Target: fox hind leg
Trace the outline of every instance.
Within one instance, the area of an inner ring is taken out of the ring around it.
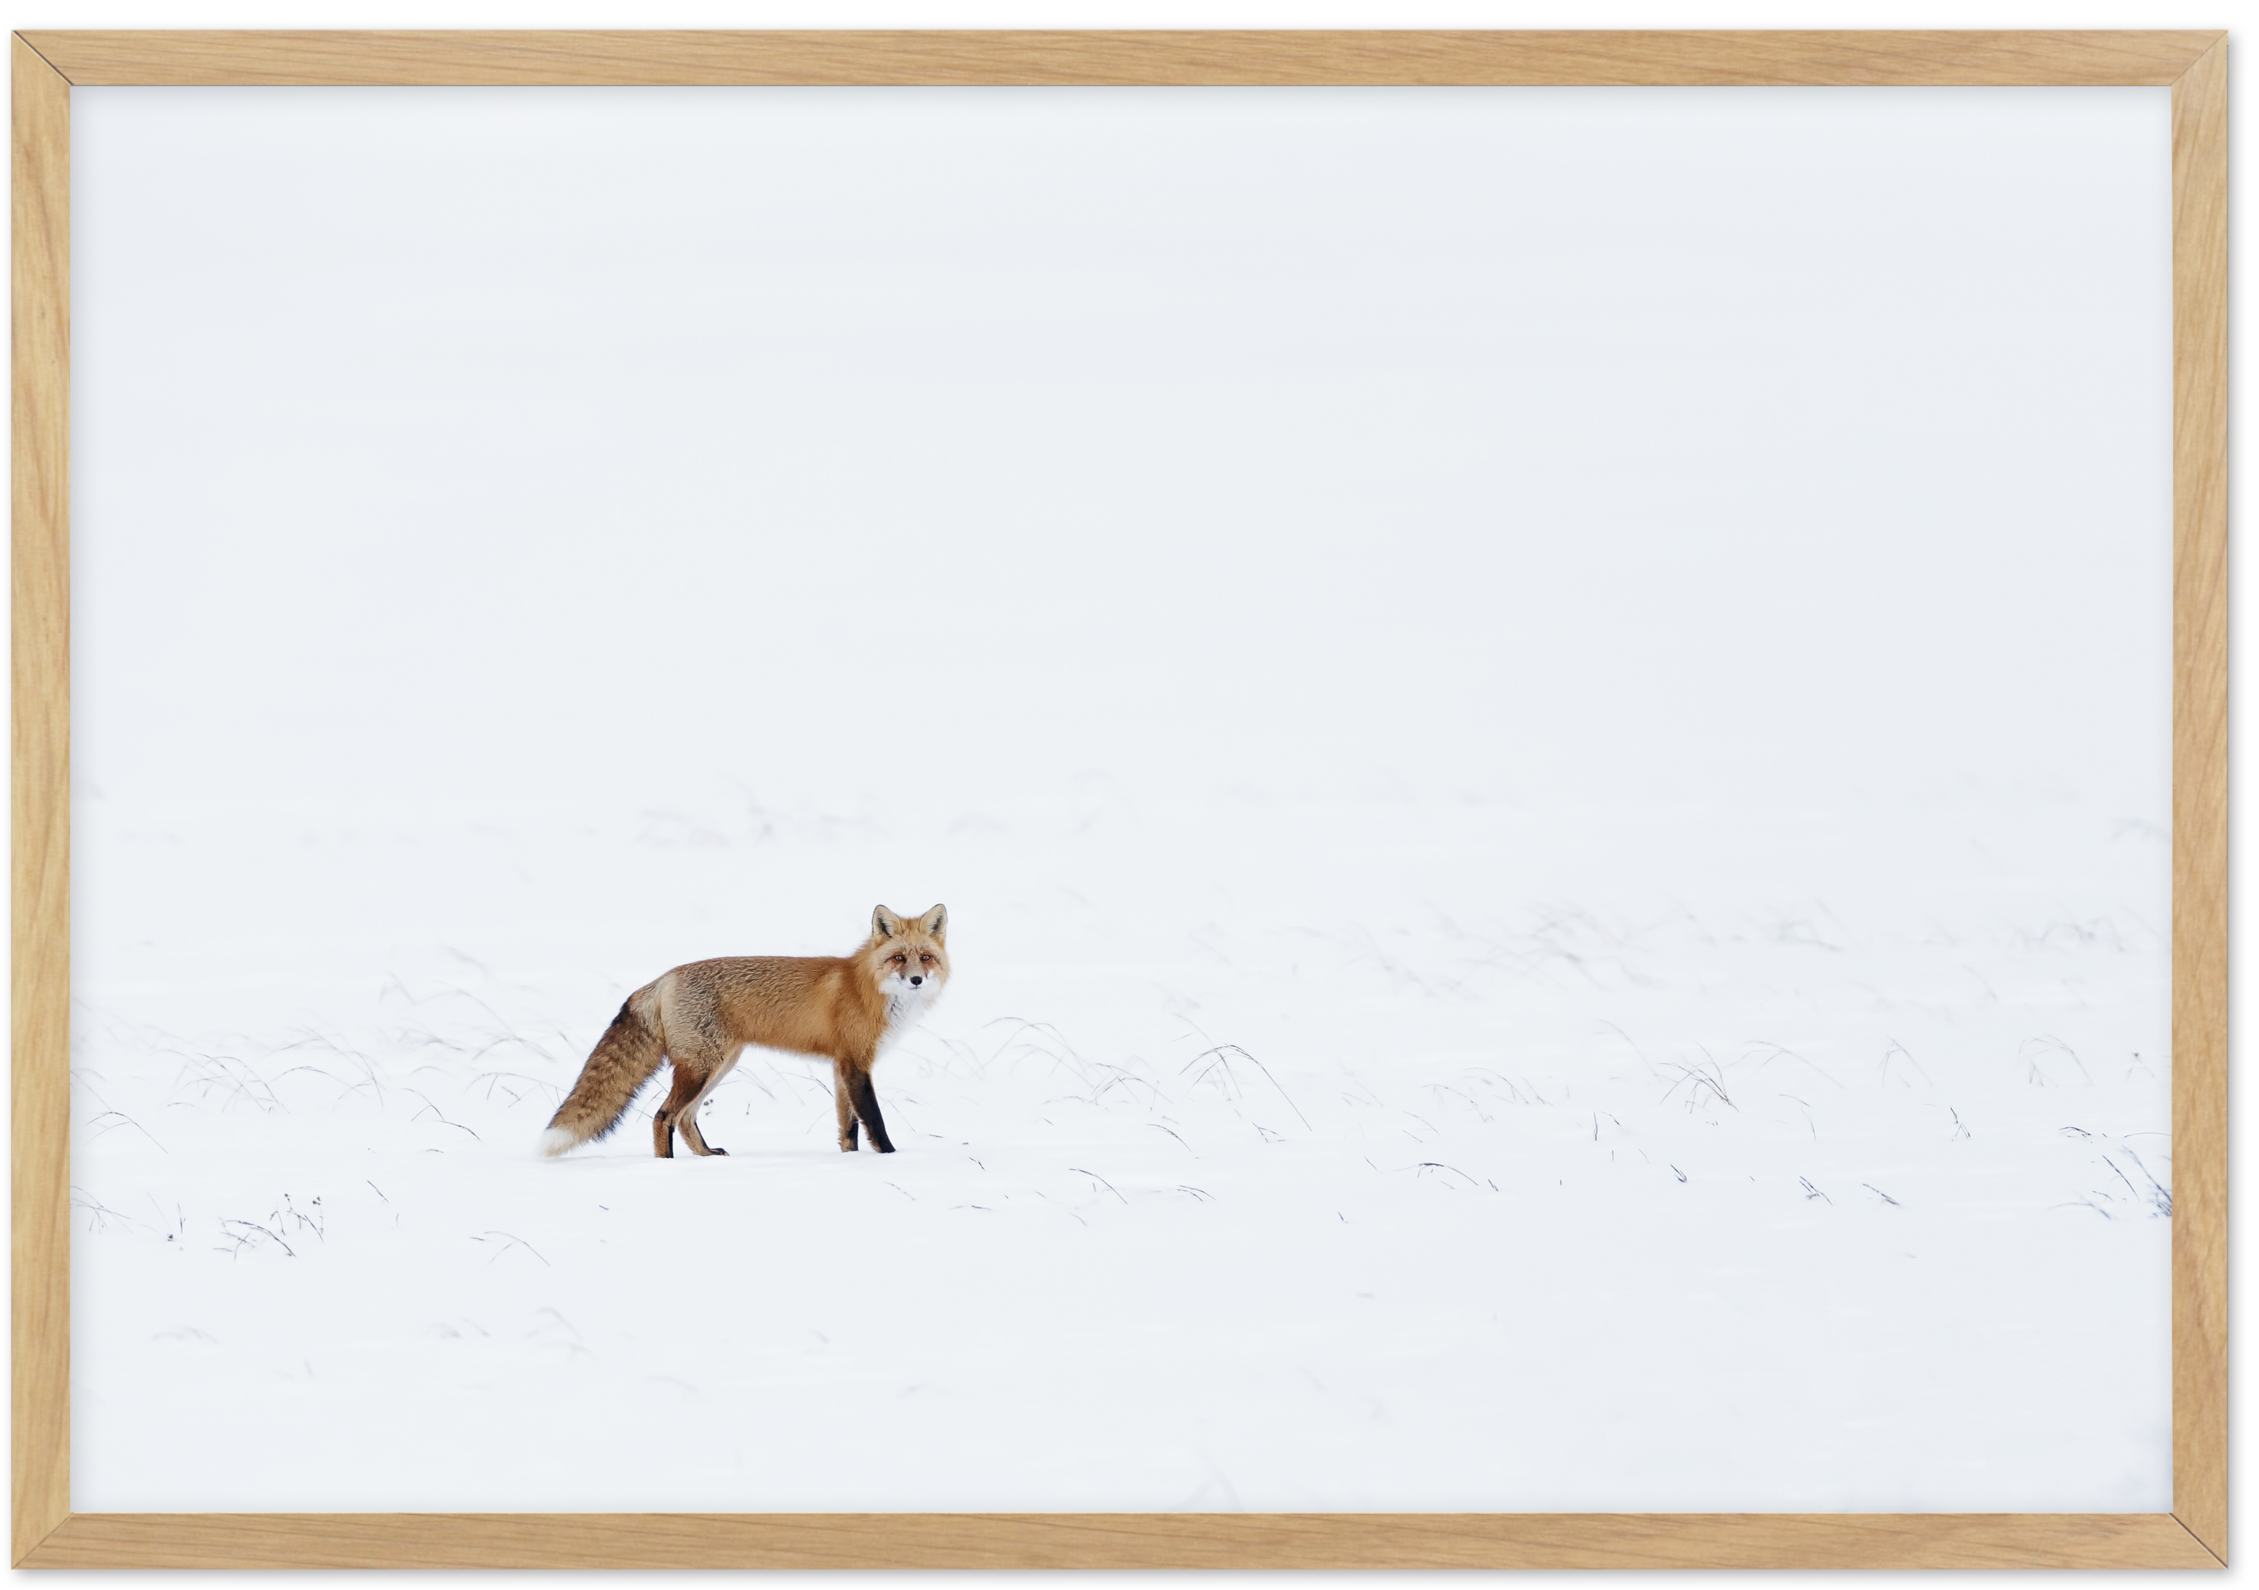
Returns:
[[[676,1115],[675,1126],[693,1153],[706,1156],[718,1155],[726,1157],[728,1151],[707,1145],[698,1124],[698,1113],[706,1098],[736,1064],[739,1054],[731,1053],[708,1073],[698,1091]]]
[[[703,1089],[706,1078],[682,1058],[676,1056],[673,1060],[672,1084],[668,1095],[653,1118],[655,1155],[662,1158],[673,1158],[673,1139],[678,1126],[682,1129],[687,1145],[695,1128],[684,1115],[685,1110]]]

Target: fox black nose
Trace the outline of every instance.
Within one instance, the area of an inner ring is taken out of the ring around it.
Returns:
[[[922,975],[914,975],[909,978],[910,985],[914,986],[918,986],[922,984],[923,979]]]

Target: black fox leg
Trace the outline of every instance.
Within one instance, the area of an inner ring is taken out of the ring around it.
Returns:
[[[873,1148],[880,1153],[891,1153],[895,1151],[885,1128],[869,1073],[855,1070],[852,1074],[855,1112],[868,1132]]]
[[[859,1149],[859,1128],[852,1097],[852,1070],[846,1063],[835,1061],[835,1107],[838,1126],[839,1146],[843,1152],[853,1152]]]

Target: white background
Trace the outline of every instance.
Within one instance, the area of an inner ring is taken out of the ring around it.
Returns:
[[[812,1506],[1988,1510],[2164,1507],[2166,1225],[2140,1185],[2165,1172],[2168,160],[2158,91],[811,91],[89,90],[74,102],[74,1073],[80,1085],[73,1496],[89,1510]],[[947,1003],[885,1067],[908,1157],[841,1163],[791,1061],[730,1079],[708,1107],[740,1157],[656,1172],[632,1140],[552,1172],[521,1157],[608,1007],[662,967],[722,950],[839,948],[842,892],[949,901],[962,964]],[[604,1467],[685,1386],[706,1412],[637,1477]],[[1139,1343],[1135,1397],[1095,1394],[1085,1365]],[[957,1441],[994,1453],[943,1477],[919,1456]]]

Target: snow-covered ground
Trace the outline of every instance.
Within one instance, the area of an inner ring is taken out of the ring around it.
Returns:
[[[780,92],[146,90],[74,91],[74,1499],[78,1508],[2162,1509],[2170,1505],[2167,1030],[2170,389],[2165,91]],[[749,1057],[707,1107],[724,1159],[652,1160],[642,1126],[555,1163],[530,1146],[623,993],[691,958],[851,949],[875,905],[950,908],[954,984],[876,1079],[900,1154],[836,1153],[826,1079],[798,1060]]]
[[[132,943],[82,934],[74,1180],[78,1505],[108,1508],[2156,1509],[2168,1505],[2167,1130],[2160,835],[2071,806],[1996,821],[1954,806],[1867,818],[1783,812],[1760,833],[1730,813],[1437,802],[1145,805],[1115,793],[1074,830],[837,828],[727,800],[576,835],[326,828],[248,833],[107,832],[82,898],[129,872],[147,905]],[[625,989],[679,960],[712,953],[845,950],[868,911],[831,880],[894,871],[899,909],[950,903],[956,976],[941,1007],[878,1073],[899,1154],[841,1156],[821,1070],[757,1052],[711,1098],[706,1130],[728,1159],[651,1158],[644,1100],[618,1136],[561,1162],[535,1162],[529,1145]],[[251,845],[269,850],[265,883],[237,871]]]

